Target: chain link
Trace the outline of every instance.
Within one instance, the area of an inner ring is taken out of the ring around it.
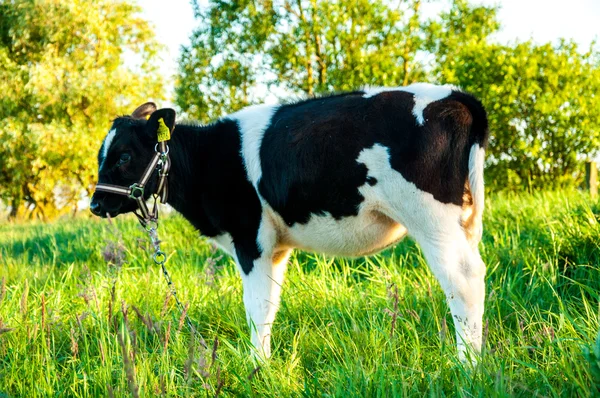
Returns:
[[[205,348],[207,348],[206,342],[193,325],[187,311],[182,303],[179,299],[177,292],[171,277],[166,267],[167,256],[160,248],[160,244],[161,242],[158,237],[158,220],[147,221],[146,225],[143,225],[150,238],[154,251],[152,258],[156,265],[160,265],[163,274],[171,294],[175,299],[177,305],[182,315],[184,315],[186,323],[193,337],[198,335],[200,344]]]

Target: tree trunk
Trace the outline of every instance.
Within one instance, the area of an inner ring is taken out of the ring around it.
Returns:
[[[20,206],[20,200],[16,199],[13,199],[11,202],[11,209],[9,213],[8,218],[10,220],[14,220],[16,219],[18,215],[18,211]]]
[[[412,41],[412,36],[415,30],[418,23],[418,13],[420,5],[420,0],[416,0],[413,5],[413,9],[414,15],[410,19],[408,26],[408,32],[406,40],[402,57],[404,62],[403,63],[403,86],[407,86],[409,82],[410,66],[411,51]]]
[[[318,31],[319,25],[319,21],[317,13],[317,4],[316,0],[312,0],[312,28],[313,38],[315,45],[315,52],[316,58],[318,65],[318,87],[320,91],[324,91],[326,89],[327,67],[324,57],[321,41],[320,32]]]
[[[307,79],[306,81],[307,87],[306,91],[308,95],[312,97],[314,94],[314,83],[312,59],[313,54],[310,33],[310,29],[309,24],[305,17],[304,10],[303,12],[301,1],[297,0],[301,22],[304,27],[305,50],[306,64]]]

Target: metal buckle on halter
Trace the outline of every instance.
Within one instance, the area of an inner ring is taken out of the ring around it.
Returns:
[[[129,187],[130,191],[128,197],[132,199],[136,200],[140,198],[143,198],[144,192],[144,187],[139,185],[138,183],[134,183]]]
[[[166,148],[165,152],[161,152],[158,147],[159,147],[159,143],[158,142],[155,146],[155,152],[158,152],[160,155],[160,160],[163,162],[165,162],[169,153],[169,147],[166,143],[165,145],[165,149]]]

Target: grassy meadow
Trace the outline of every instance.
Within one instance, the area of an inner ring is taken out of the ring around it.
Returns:
[[[381,397],[400,396],[600,396],[600,343],[596,343],[600,317],[600,205],[591,203],[585,195],[574,191],[488,198],[481,252],[488,267],[487,280],[485,351],[479,365],[473,369],[461,365],[455,356],[453,326],[442,291],[426,265],[418,246],[408,239],[377,256],[361,259],[336,259],[317,254],[297,252],[291,257],[280,310],[274,328],[272,361],[261,365],[249,356],[249,335],[242,302],[242,287],[234,263],[197,234],[180,216],[166,216],[159,227],[164,249],[169,256],[168,267],[182,300],[189,305],[189,314],[209,346],[205,350],[186,328],[159,269],[151,262],[147,238],[133,217],[119,217],[112,222],[84,217],[50,223],[0,224],[0,397],[71,396],[303,396]]]

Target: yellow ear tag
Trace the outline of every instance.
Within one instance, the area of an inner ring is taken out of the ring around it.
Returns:
[[[158,121],[158,127],[157,136],[158,142],[162,142],[170,140],[170,131],[168,127],[166,125],[162,117]]]

